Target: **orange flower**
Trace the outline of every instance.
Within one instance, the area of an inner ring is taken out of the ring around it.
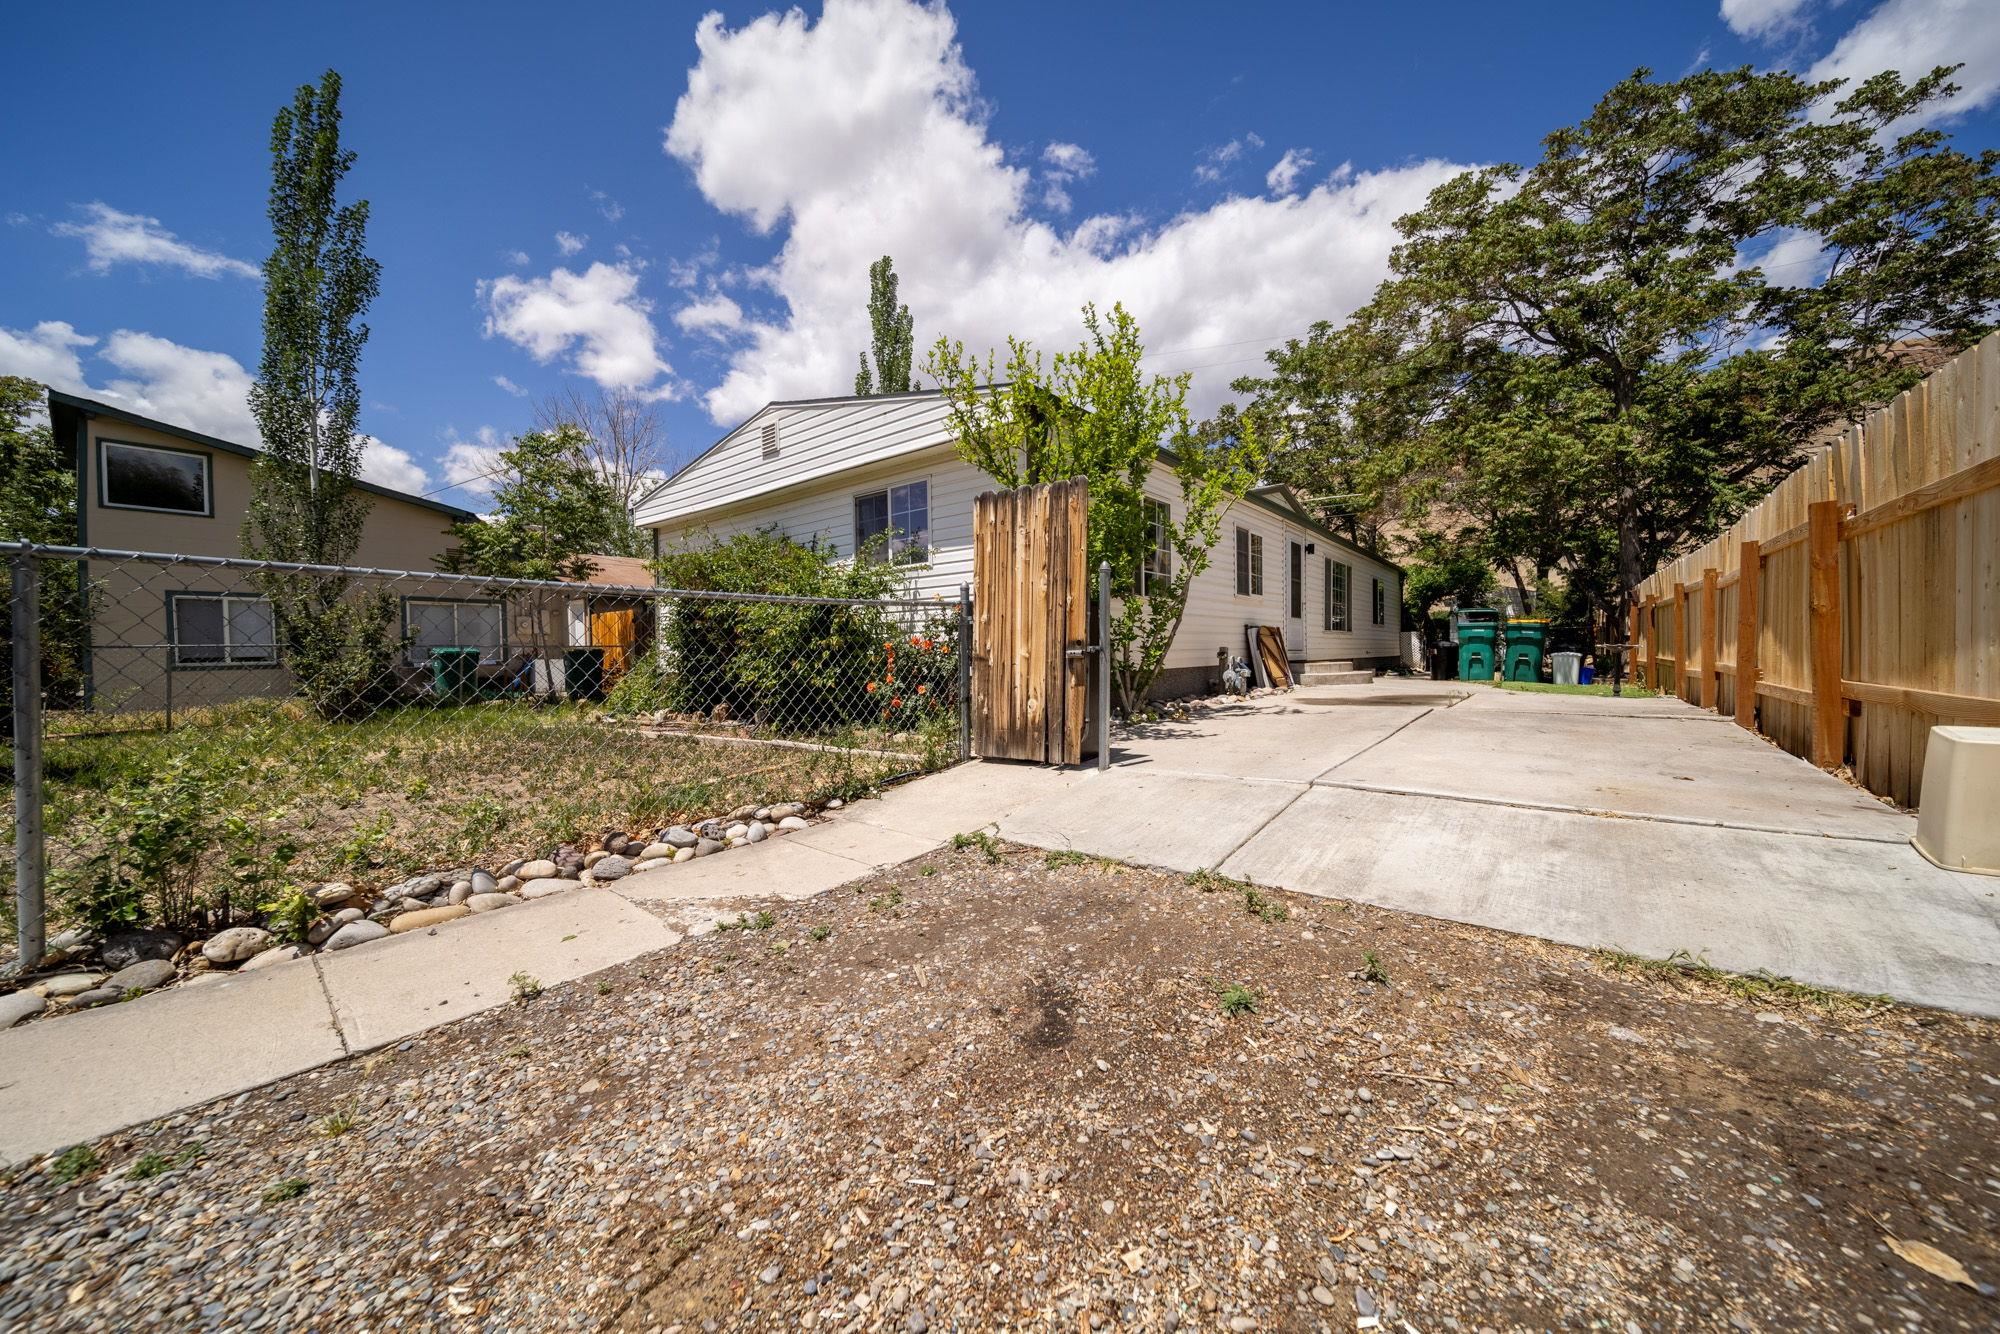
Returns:
[[[896,679],[893,672],[885,673],[885,682],[892,683]]]
[[[878,689],[878,683],[871,681],[866,683],[865,690],[869,693],[875,693]]]
[[[892,697],[890,703],[893,708],[901,707],[903,701],[898,697]]]
[[[919,647],[923,647],[925,643],[922,636],[918,634],[912,634],[909,638],[909,642],[914,646]]]
[[[916,689],[916,693],[919,695],[926,695],[928,691],[928,686],[925,684],[919,684]]]

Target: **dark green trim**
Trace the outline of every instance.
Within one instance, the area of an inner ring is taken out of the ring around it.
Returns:
[[[171,435],[203,446],[250,459],[263,457],[262,451],[129,411],[111,404],[50,389],[48,399],[52,418],[58,406],[84,414],[85,418],[99,416]],[[391,489],[357,478],[352,484],[358,491],[435,511],[458,521],[468,521],[477,517],[473,512],[441,502]]]
[[[97,503],[103,508],[124,511],[213,519],[215,514],[213,453],[203,450],[183,449],[140,441],[116,439],[100,435],[96,442]],[[109,500],[105,450],[107,445],[201,458],[204,465],[204,508],[200,512],[114,503]]]

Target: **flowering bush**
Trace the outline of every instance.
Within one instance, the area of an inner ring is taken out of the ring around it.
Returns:
[[[955,643],[947,627],[939,624],[901,638],[883,640],[879,668],[864,688],[874,699],[881,722],[896,731],[918,730],[925,722],[950,713],[956,705],[958,663]]]

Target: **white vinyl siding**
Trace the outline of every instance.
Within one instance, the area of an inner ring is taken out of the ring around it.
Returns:
[[[1400,584],[1393,568],[1286,517],[1268,506],[1247,499],[1231,505],[1220,518],[1219,540],[1203,573],[1192,581],[1182,625],[1164,663],[1170,668],[1215,666],[1217,647],[1226,647],[1235,656],[1245,655],[1245,624],[1283,626],[1286,607],[1281,581],[1267,581],[1263,595],[1249,598],[1236,593],[1234,530],[1239,527],[1260,538],[1263,549],[1276,550],[1288,539],[1314,544],[1314,557],[1328,556],[1349,569],[1349,590],[1366,587],[1362,580],[1380,579],[1392,604],[1400,601]],[[1305,659],[1326,661],[1392,658],[1402,652],[1395,626],[1362,623],[1339,631],[1325,629],[1321,618],[1308,617]],[[1162,500],[1178,496],[1180,488],[1165,465],[1155,469],[1145,485],[1147,493]],[[1324,598],[1325,561],[1307,559],[1304,596],[1309,604]],[[1350,590],[1350,601],[1360,594]]]
[[[635,508],[636,523],[646,528],[709,516],[767,495],[775,501],[794,488],[838,477],[842,493],[853,494],[852,472],[931,446],[949,446],[952,434],[943,398],[927,395],[921,397],[872,399],[767,406],[732,431],[663,486],[642,498]],[[765,427],[774,427],[775,452],[765,451]]]
[[[956,600],[960,584],[972,582],[973,500],[980,493],[999,489],[990,477],[962,461],[950,445],[941,445],[872,466],[847,470],[766,499],[721,507],[712,512],[657,526],[662,550],[772,528],[803,544],[816,542],[843,557],[852,557],[856,548],[854,496],[920,478],[927,483],[929,515],[929,561],[910,570],[910,587],[913,595]]]

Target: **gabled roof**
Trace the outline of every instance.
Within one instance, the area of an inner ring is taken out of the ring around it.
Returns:
[[[760,497],[950,441],[943,391],[925,390],[898,394],[778,400],[766,404],[646,493],[634,505],[635,518],[643,525],[670,522]],[[766,458],[762,451],[763,429],[775,419],[780,431],[777,456]]]
[[[1251,487],[1245,498],[1309,529],[1317,536],[1397,571],[1399,575],[1404,572],[1402,567],[1381,553],[1363,546],[1351,539],[1333,531],[1314,517],[1290,486],[1282,483],[1272,483]]]
[[[61,418],[73,414],[89,417],[104,417],[176,437],[209,448],[247,458],[258,458],[263,451],[145,416],[113,404],[50,389],[47,396],[51,422],[57,424],[57,439],[62,440]],[[477,517],[473,512],[438,501],[357,479],[353,484],[356,489],[375,495],[432,510],[459,522]]]

